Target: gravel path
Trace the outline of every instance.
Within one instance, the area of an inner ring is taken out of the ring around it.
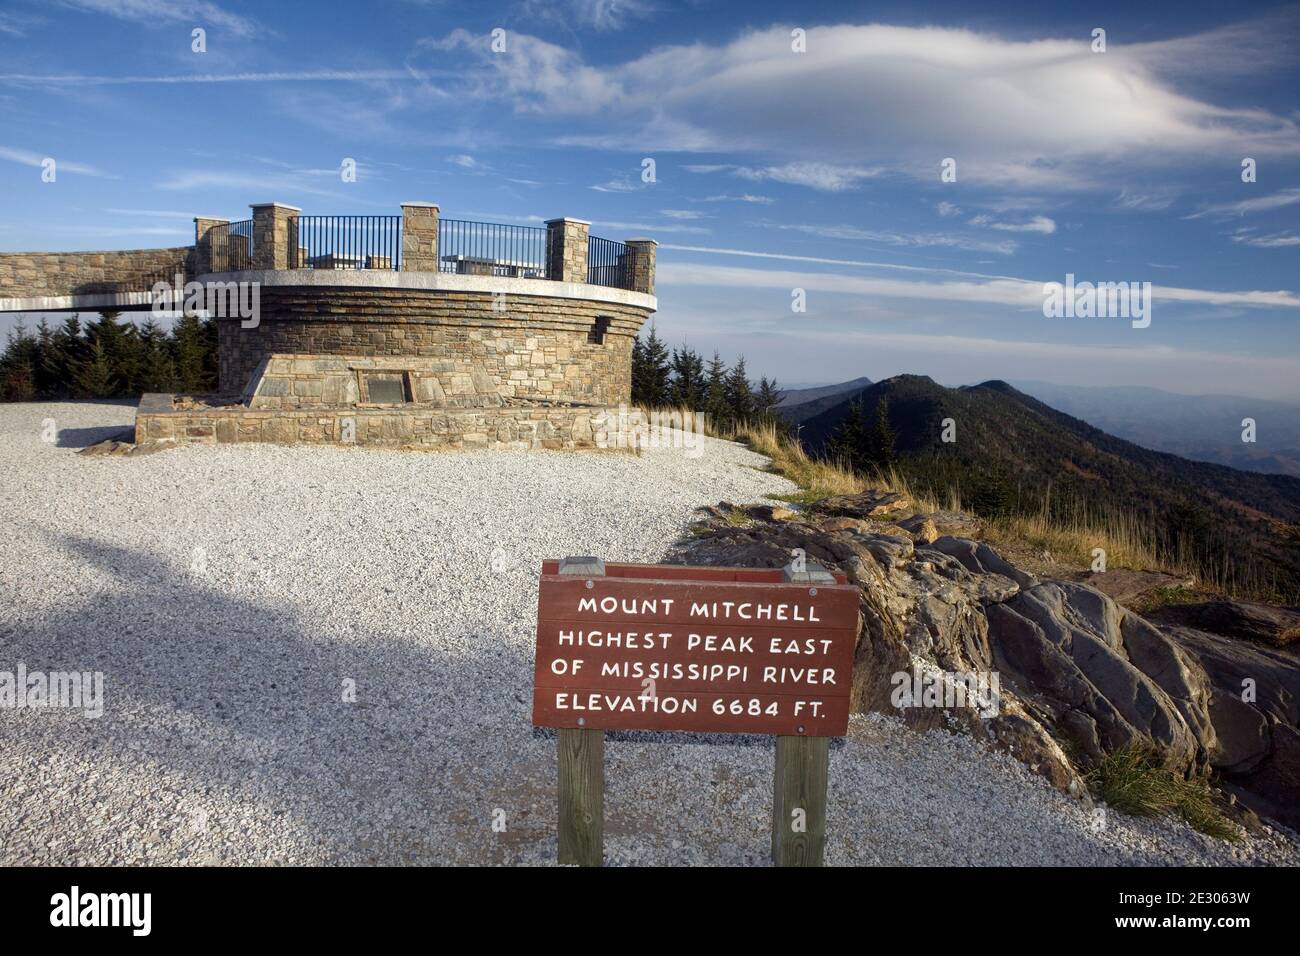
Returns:
[[[105,711],[97,720],[66,710],[0,710],[0,864],[267,863],[548,863],[554,861],[554,741],[529,725],[536,568],[543,557],[592,552],[610,560],[656,561],[681,534],[695,506],[720,500],[751,501],[789,489],[788,482],[755,469],[763,460],[736,445],[712,441],[698,460],[667,450],[633,456],[604,453],[410,453],[315,447],[236,446],[182,449],[127,459],[78,457],[75,448],[108,436],[134,419],[130,406],[84,403],[0,406],[0,528],[0,669],[103,671]],[[858,718],[831,756],[828,863],[1017,864],[1300,863],[1295,845],[1276,837],[1235,845],[1210,840],[1174,823],[1095,816],[1013,762],[958,736],[912,734],[891,718]],[[772,741],[624,734],[607,743],[606,858],[626,864],[765,864],[771,806]],[[53,418],[59,442],[41,441],[43,421]]]

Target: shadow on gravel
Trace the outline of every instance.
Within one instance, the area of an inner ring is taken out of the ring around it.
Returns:
[[[553,806],[553,769],[535,781],[512,778],[499,768],[517,766],[502,756],[514,746],[527,746],[531,700],[507,678],[494,684],[471,662],[455,663],[383,632],[362,634],[355,646],[310,633],[292,613],[219,593],[158,557],[80,537],[56,535],[63,547],[129,586],[129,594],[34,621],[16,621],[5,654],[33,669],[104,672],[104,716],[57,735],[56,749],[104,765],[156,760],[164,771],[182,774],[180,812],[195,813],[205,792],[227,794],[240,804],[239,813],[284,818],[309,831],[327,861],[352,864],[482,862],[546,858],[554,821],[521,805],[524,795]],[[156,862],[171,862],[188,843],[187,862],[274,863],[258,845],[240,848],[242,823],[213,808],[209,826],[234,838],[230,846],[194,835],[165,837]],[[492,832],[492,812],[500,806],[510,814],[513,846]],[[96,857],[93,847],[67,847],[68,862]],[[355,682],[355,703],[343,701],[348,680]],[[482,699],[486,686],[500,699]],[[530,676],[532,660],[518,665]],[[489,670],[503,670],[499,655]]]
[[[56,446],[63,448],[84,448],[111,439],[134,442],[134,428],[118,425],[112,426],[58,429]]]

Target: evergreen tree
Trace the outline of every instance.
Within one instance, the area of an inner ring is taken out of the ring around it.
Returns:
[[[761,377],[755,399],[758,420],[764,422],[778,422],[780,418],[776,410],[781,396],[775,380],[769,381],[765,376]]]
[[[861,402],[854,399],[850,404],[845,418],[827,441],[827,450],[831,458],[856,471],[864,470],[865,453],[868,430]]]
[[[90,341],[87,357],[76,369],[74,383],[77,396],[87,398],[100,398],[115,397],[119,384],[113,373],[113,369],[108,350],[102,338],[95,338]]]
[[[176,374],[167,335],[150,314],[141,325],[139,331],[141,358],[137,384],[141,392],[169,392],[173,390]]]
[[[642,363],[643,380],[641,390],[644,397],[643,407],[652,408],[663,408],[670,404],[671,398],[669,386],[670,370],[669,351],[664,342],[658,337],[656,327],[652,324],[644,347]]]
[[[727,370],[725,363],[721,359],[719,353],[715,351],[705,373],[704,409],[714,428],[722,430],[731,424],[726,392]]]
[[[4,353],[0,360],[0,397],[7,401],[30,401],[37,397],[36,386],[36,370],[39,360],[39,345],[37,340],[28,330],[20,318],[8,334]]]
[[[189,393],[207,391],[213,385],[207,353],[209,348],[209,339],[199,319],[192,314],[187,313],[178,320],[173,328],[174,358],[176,373],[176,386],[179,391]]]
[[[747,377],[744,357],[742,355],[727,374],[724,387],[726,401],[731,423],[739,424],[751,421],[755,418],[756,405],[751,385]]]
[[[896,464],[897,459],[895,446],[896,438],[889,419],[888,404],[886,398],[881,395],[877,407],[876,420],[871,431],[870,450],[871,464],[883,472],[888,470]]]
[[[674,349],[671,362],[672,372],[672,383],[670,389],[670,400],[674,406],[694,411],[702,409],[707,389],[707,383],[702,356],[684,344],[680,349]]]

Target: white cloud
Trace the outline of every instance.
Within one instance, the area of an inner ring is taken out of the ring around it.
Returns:
[[[226,10],[214,3],[203,0],[60,0],[64,5],[85,11],[110,15],[125,20],[152,25],[167,23],[190,23],[199,22],[220,27],[239,37],[249,37],[257,31],[257,26],[252,20]]]
[[[918,234],[865,229],[848,225],[828,225],[786,224],[775,228],[800,232],[825,238],[875,242],[900,247],[916,248],[925,247],[942,247],[1005,255],[1013,254],[1019,246],[1012,240],[990,241],[944,233]]]
[[[1265,195],[1233,202],[1209,205],[1185,218],[1194,219],[1209,216],[1239,216],[1253,213],[1269,211],[1300,203],[1300,187],[1293,187]]]
[[[1197,97],[1179,85],[1189,72],[1183,58],[1194,53],[1210,72],[1265,70],[1293,56],[1284,31],[1232,30],[1130,46],[1114,43],[1105,55],[1091,53],[1088,37],[1019,39],[955,28],[841,24],[807,29],[808,54],[790,54],[788,26],[749,31],[727,42],[663,46],[624,64],[593,66],[573,51],[518,33],[506,53],[492,55],[481,37],[459,30],[429,45],[441,52],[462,52],[478,60],[457,84],[462,95],[492,100],[566,123],[565,140],[632,149],[656,148],[749,154],[762,162],[725,170],[757,179],[796,182],[832,191],[846,188],[883,166],[937,182],[939,158],[954,156],[960,182],[997,183],[1021,189],[1102,187],[1107,184],[1106,165],[1160,166],[1219,154],[1300,155],[1300,128],[1295,117],[1253,108],[1220,106]],[[586,116],[592,121],[585,135],[572,120]],[[825,174],[835,168],[857,171],[846,178]]]
[[[745,288],[803,288],[832,293],[893,297],[951,302],[978,302],[1020,308],[1040,308],[1044,302],[1043,281],[1004,277],[975,280],[922,281],[816,272],[798,272],[659,261],[656,281],[664,287],[672,284]],[[1153,284],[1153,298],[1158,301],[1279,308],[1300,308],[1300,296],[1286,290],[1230,292],[1170,287]]]
[[[1026,222],[1017,223],[995,220],[992,216],[978,215],[969,220],[970,224],[1008,232],[1051,234],[1056,231],[1056,222],[1050,218],[1045,216],[1036,216]]]
[[[961,208],[947,201],[942,201],[937,204],[936,209],[940,216],[945,217],[951,217],[962,214]]]
[[[704,214],[694,210],[664,209],[659,213],[668,218],[678,220],[696,220],[705,218]]]
[[[1260,248],[1282,248],[1300,246],[1300,235],[1293,233],[1277,233],[1269,235],[1257,235],[1253,229],[1240,229],[1231,236],[1232,241],[1238,243]]]
[[[110,174],[90,165],[62,159],[58,156],[43,155],[27,150],[9,147],[0,146],[0,159],[5,159],[28,166],[41,168],[46,158],[53,158],[56,163],[56,173],[68,172],[95,177],[108,178],[117,178]]]
[[[449,162],[466,169],[473,169],[478,168],[479,164],[473,156],[466,154],[457,154],[449,157]]]
[[[720,194],[690,200],[703,203],[738,202],[752,204],[770,205],[775,201],[767,196],[745,193],[736,195]]]

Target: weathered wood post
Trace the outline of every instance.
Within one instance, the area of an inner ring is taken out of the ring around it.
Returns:
[[[603,773],[604,731],[598,729],[562,728],[557,731],[558,779],[558,863],[586,866],[601,866],[603,862]],[[593,557],[570,557],[561,560],[558,574],[591,577],[603,577],[605,573],[603,560]]]
[[[778,866],[820,867],[823,862],[826,827],[826,805],[829,747],[829,737],[778,735],[776,741],[772,833],[772,862]],[[815,595],[817,586],[833,586],[837,581],[825,568],[801,558],[782,568],[786,582],[809,585],[811,594]]]

